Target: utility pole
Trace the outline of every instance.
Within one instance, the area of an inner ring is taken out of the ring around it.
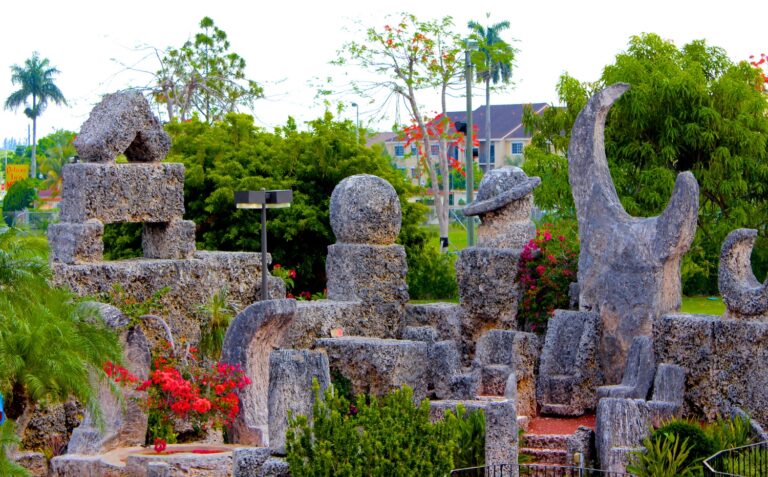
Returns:
[[[472,67],[470,57],[471,50],[475,48],[477,44],[475,40],[467,40],[466,44],[465,59],[466,95],[466,131],[465,138],[466,142],[465,153],[466,185],[466,202],[468,206],[474,201],[473,154],[473,144],[472,137],[473,129],[472,106]],[[468,246],[471,247],[475,245],[474,217],[467,217],[467,232]]]

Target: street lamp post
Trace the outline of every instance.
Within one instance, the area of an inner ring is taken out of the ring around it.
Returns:
[[[477,47],[477,42],[473,40],[466,40],[465,63],[466,91],[466,131],[465,138],[466,142],[465,153],[466,183],[466,199],[467,205],[471,204],[474,200],[473,147],[472,134],[473,130],[472,103],[472,66],[469,53]],[[474,246],[475,242],[474,223],[473,218],[469,217],[467,221],[467,232],[468,246]]]
[[[356,127],[358,138],[359,141],[360,134],[360,130],[359,111],[359,107],[358,103],[352,101],[351,106],[352,106],[356,108]]]
[[[266,212],[267,208],[282,208],[289,207],[292,200],[292,190],[272,190],[268,191],[262,188],[260,191],[235,191],[235,201],[237,209],[261,209],[261,255],[262,265],[261,269],[262,283],[262,301],[266,301],[268,297],[267,272],[267,263],[266,259],[267,251],[266,218]]]

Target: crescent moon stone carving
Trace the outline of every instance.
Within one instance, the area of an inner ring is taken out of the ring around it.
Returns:
[[[569,150],[569,180],[576,206],[581,246],[578,276],[580,291],[579,303],[582,310],[599,312],[602,321],[601,364],[608,385],[618,383],[621,379],[630,345],[635,336],[651,336],[654,320],[664,314],[679,309],[681,301],[680,261],[695,236],[699,194],[698,183],[691,172],[683,172],[678,175],[670,202],[661,216],[647,218],[631,217],[622,207],[610,174],[604,148],[605,120],[612,105],[630,86],[619,83],[608,87],[593,96],[578,116],[573,127]]]
[[[719,289],[726,305],[725,318],[757,319],[761,318],[768,319],[768,280],[762,284],[756,278],[752,270],[750,257],[757,237],[757,230],[751,229],[738,229],[733,231],[726,237],[721,250],[718,278]]]

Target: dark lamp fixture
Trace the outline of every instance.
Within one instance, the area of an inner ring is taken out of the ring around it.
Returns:
[[[455,124],[456,131],[460,133],[466,134],[467,130],[467,123],[458,121]]]
[[[267,251],[266,216],[267,208],[282,208],[289,207],[292,200],[292,190],[273,190],[269,191],[262,189],[258,191],[235,191],[235,197],[236,208],[241,209],[261,209],[261,253],[262,265],[261,269],[262,281],[262,301],[268,300],[267,267],[266,259]]]

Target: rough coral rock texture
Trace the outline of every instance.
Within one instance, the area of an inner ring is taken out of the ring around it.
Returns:
[[[338,243],[378,245],[390,245],[394,243],[400,231],[402,216],[399,199],[395,190],[387,181],[376,176],[365,174],[349,176],[341,181],[333,190],[330,203],[330,222]]]
[[[313,389],[313,381],[317,380],[321,395],[331,382],[328,358],[325,353],[306,350],[286,350],[273,350],[269,357],[268,419],[269,431],[269,444],[274,453],[282,455],[286,454],[286,431],[288,427],[288,413],[307,416],[311,420],[315,397]]]
[[[504,330],[490,330],[480,338],[477,344],[475,359],[481,369],[481,395],[504,395],[506,390],[508,377],[514,373],[517,381],[516,397],[517,409],[521,415],[536,416],[536,377],[539,361],[540,346],[538,337],[534,334],[524,332]]]
[[[508,464],[509,475],[514,476],[518,475],[518,428],[516,402],[511,400],[503,400],[505,401],[491,402],[485,409],[485,465]]]
[[[138,403],[146,397],[146,393],[129,389],[125,390],[125,401],[122,402],[108,383],[100,382],[97,397],[103,420],[103,426],[88,409],[80,426],[74,429],[67,448],[67,453],[93,455],[121,447],[127,447],[144,444],[147,430],[147,415]],[[126,328],[130,323],[130,319],[112,305],[98,304],[101,315],[107,326],[119,334],[124,356],[124,366],[141,381],[146,380],[149,375],[151,360],[149,342],[139,327]]]
[[[89,220],[82,223],[56,223],[49,226],[47,233],[51,251],[50,256],[50,261],[68,264],[98,262],[102,260],[104,247],[103,240],[104,226],[99,220]]]
[[[422,326],[429,326],[437,330],[438,340],[450,340],[461,343],[461,332],[463,310],[460,306],[454,303],[432,303],[430,304],[408,304],[405,306],[404,325],[417,327]]]
[[[768,370],[765,364],[768,359],[768,323],[761,321],[725,320],[717,316],[677,314],[668,314],[658,320],[654,327],[654,345],[659,362],[674,364],[683,368],[685,375],[684,415],[704,416],[711,420],[717,417],[730,415],[735,407],[741,408],[760,423],[768,423]]]
[[[97,219],[103,223],[134,222],[168,222],[181,219],[184,213],[184,165],[179,163],[121,164],[76,163],[65,165],[63,169],[63,184],[60,211],[61,221],[80,223],[90,219]]]
[[[406,255],[403,247],[399,245],[384,246],[351,244],[333,244],[328,247],[326,266],[328,298],[332,300],[347,301],[359,300],[367,304],[406,303],[409,297],[405,278],[407,271]]]
[[[163,309],[163,318],[169,323],[175,339],[183,339],[193,344],[199,340],[200,328],[198,305],[205,305],[220,289],[226,289],[230,300],[241,309],[259,299],[261,286],[261,254],[241,252],[196,252],[193,258],[185,260],[144,260],[140,259],[72,265],[52,264],[54,282],[58,285],[65,285],[81,296],[96,296],[108,294],[116,283],[140,302],[149,299],[155,292],[169,286],[169,291],[160,299]],[[285,297],[285,285],[279,278],[269,277],[269,297],[274,298]],[[147,322],[147,329],[149,340],[165,339],[164,331]]]
[[[597,406],[597,387],[601,385],[603,380],[599,364],[600,316],[593,312],[557,310],[549,322],[540,360],[539,374],[537,382],[537,400],[541,407],[541,413],[571,416],[578,416]]]
[[[720,292],[726,305],[726,318],[757,320],[768,321],[768,283],[761,284],[756,278],[752,270],[750,257],[758,234],[757,230],[751,229],[738,229],[733,231],[726,237],[721,250],[718,278],[718,283]]]
[[[21,448],[26,449],[40,449],[51,447],[57,443],[64,444],[69,441],[72,431],[82,423],[84,407],[74,399],[67,402],[42,406],[38,406],[32,416],[23,436]]]
[[[461,251],[455,266],[460,298],[459,303],[464,311],[462,327],[462,336],[466,361],[474,356],[474,344],[485,331],[496,328],[513,330],[517,328],[516,318],[520,291],[516,279],[520,250],[470,247]]]
[[[313,347],[316,339],[332,337],[332,331],[340,329],[344,335],[368,335],[365,331],[369,329],[370,319],[370,307],[356,301],[310,300],[297,302],[297,310],[296,315],[286,331],[283,341],[278,345],[282,348],[308,349]]]
[[[196,250],[195,243],[195,230],[196,226],[193,221],[185,220],[175,220],[170,222],[150,223],[144,223],[142,235],[142,248],[144,258],[155,259],[182,259],[191,258]]]
[[[540,177],[529,178],[521,168],[510,166],[490,170],[483,178],[479,186],[477,200],[464,209],[465,215],[479,215],[481,220],[477,233],[477,243],[479,247],[500,248],[521,248],[531,239],[535,236],[536,228],[530,217],[533,201],[532,190],[540,184]]]
[[[454,381],[461,373],[460,355],[456,342],[448,340],[430,343],[428,352],[429,360],[430,379],[429,386],[430,394],[438,399],[461,398],[465,396],[457,394],[453,385]]]
[[[407,385],[413,389],[415,402],[420,401],[426,397],[430,375],[429,346],[425,342],[361,337],[343,337],[317,340],[316,348],[327,352],[331,370],[339,372],[352,382],[352,393],[357,394],[368,394],[381,396],[398,389],[403,385]]]
[[[284,333],[296,314],[296,301],[292,299],[262,301],[252,304],[235,317],[227,330],[222,348],[222,362],[240,366],[253,383],[239,392],[240,410],[230,431],[231,442],[257,446],[269,445],[269,423],[268,400],[270,361],[269,356],[273,349],[283,338]]]
[[[621,384],[598,387],[598,399],[606,397],[641,399],[647,399],[650,390],[653,383],[656,368],[652,340],[649,336],[639,336],[634,338],[630,348]]]
[[[568,156],[570,183],[576,206],[581,246],[578,273],[580,289],[579,305],[582,310],[599,312],[603,325],[601,346],[602,368],[608,384],[617,384],[620,380],[633,337],[652,334],[653,321],[664,314],[678,309],[681,303],[680,261],[694,238],[698,213],[698,184],[690,171],[678,174],[672,197],[665,211],[659,217],[639,218],[629,216],[622,206],[611,178],[605,153],[604,140],[605,119],[611,106],[630,86],[617,83],[595,94],[579,114],[573,126]]]
[[[603,471],[624,473],[632,451],[641,450],[642,440],[649,436],[651,427],[650,415],[646,401],[641,400],[618,398],[605,398],[600,400],[597,410],[596,421],[596,436],[595,440],[598,457]]]
[[[658,366],[654,380],[652,398],[648,403],[654,427],[659,427],[669,420],[674,417],[681,417],[683,408],[685,393],[685,372],[683,368],[679,366],[667,363],[663,363]]]
[[[170,148],[171,142],[161,123],[152,113],[148,102],[140,92],[119,92],[105,96],[103,100],[93,108],[89,117],[83,125],[74,143],[81,161],[90,162],[110,162],[115,160],[118,155],[123,154],[132,162],[158,162],[164,159]]]

